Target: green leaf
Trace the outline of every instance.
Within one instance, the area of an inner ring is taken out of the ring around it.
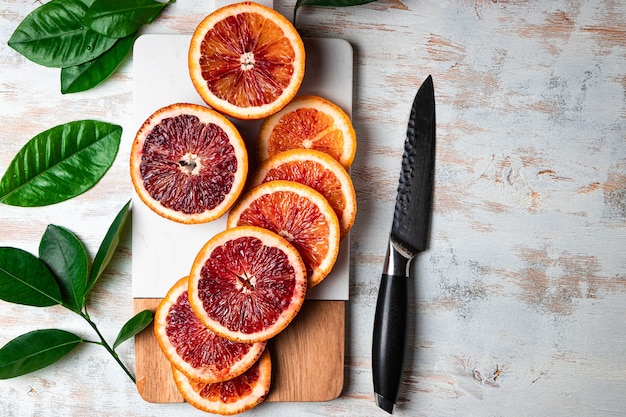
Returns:
[[[53,0],[36,9],[27,16],[15,30],[8,42],[9,46],[30,60],[38,64],[49,67],[67,67],[77,65],[92,60],[112,47],[116,39],[102,35],[85,26],[82,21],[89,7],[90,1],[74,0]]]
[[[89,265],[87,253],[83,245],[75,235],[63,227],[53,225],[49,225],[41,240],[39,248],[39,258],[46,263],[56,279],[61,291],[62,299],[67,307],[80,314],[84,305],[85,294]]]
[[[25,207],[42,206],[61,202],[81,194],[95,185],[104,175],[114,161],[119,147],[122,131],[121,126],[90,120],[82,120],[57,126],[39,134],[30,140],[18,153],[10,164],[0,182],[0,203]]]
[[[176,1],[171,0],[167,3],[164,3],[152,0],[96,0],[88,10],[83,20],[86,25],[94,31],[106,36],[118,38],[126,37],[139,30],[140,27],[146,24],[150,24],[161,12],[167,5]]]
[[[137,35],[136,33],[118,40],[113,47],[96,58],[90,61],[74,66],[62,68],[61,73],[61,92],[64,94],[85,91],[94,87],[109,77],[118,67],[129,53],[135,41]]]
[[[93,264],[87,283],[85,294],[86,297],[92,289],[110,261],[119,243],[121,232],[128,216],[131,199],[126,204],[120,211],[109,228],[99,248],[95,258]]]
[[[133,337],[139,333],[149,325],[153,321],[153,316],[152,312],[148,310],[144,310],[136,315],[132,318],[123,326],[118,335],[113,345],[113,349],[115,349],[124,342],[129,339]]]
[[[296,16],[297,10],[302,6],[307,6],[330,7],[346,7],[360,5],[370,3],[377,0],[297,0],[294,9],[294,23]]]
[[[33,331],[22,335],[9,342],[0,349],[0,379],[7,379],[23,375],[43,368],[50,365],[63,357],[79,344],[84,341],[79,337],[66,331],[54,329],[46,329]]]
[[[52,273],[43,261],[31,254],[20,249],[7,247],[0,247],[0,299],[8,302],[39,307],[43,307],[61,304],[62,298],[60,289]]]

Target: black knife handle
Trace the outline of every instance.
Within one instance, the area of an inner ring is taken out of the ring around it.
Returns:
[[[375,314],[373,336],[372,365],[374,392],[376,396],[376,401],[380,408],[391,414],[396,402],[403,371],[405,353],[407,329],[408,299],[408,278],[404,276],[382,274]]]

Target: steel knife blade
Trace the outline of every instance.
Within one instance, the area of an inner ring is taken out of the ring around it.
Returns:
[[[403,371],[406,345],[408,310],[408,280],[414,277],[410,265],[418,253],[426,250],[428,243],[434,180],[436,129],[434,86],[430,74],[418,90],[411,109],[404,146],[400,176],[393,219],[377,301],[374,321],[372,355],[372,370],[375,399],[378,406],[391,414],[396,403]]]

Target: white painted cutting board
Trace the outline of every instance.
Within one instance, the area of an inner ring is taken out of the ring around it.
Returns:
[[[197,225],[180,224],[163,218],[154,213],[135,195],[132,212],[133,272],[133,298],[161,298],[176,281],[189,273],[194,258],[206,241],[226,227],[226,216],[209,223]],[[133,55],[134,105],[133,122],[135,132],[152,113],[161,107],[179,102],[204,104],[192,84],[188,73],[187,54],[190,35],[143,35],[136,40]],[[352,104],[352,49],[349,43],[340,39],[304,39],[307,54],[305,78],[299,94],[317,94],[335,102],[351,116]],[[306,297],[316,300],[347,300],[349,291],[349,237],[342,242],[338,260],[331,274],[320,284],[309,291]],[[243,122],[234,120],[247,143],[254,143],[260,122]]]

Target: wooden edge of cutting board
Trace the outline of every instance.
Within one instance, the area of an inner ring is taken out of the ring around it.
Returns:
[[[329,401],[338,397],[343,389],[344,379],[345,325],[345,301],[313,300],[306,300],[299,313],[286,329],[268,343],[272,360],[272,385],[266,401],[297,402],[306,402]],[[137,388],[140,395],[144,400],[153,403],[168,403],[184,401],[175,384],[171,372],[170,364],[161,351],[154,335],[153,327],[150,326],[135,337],[136,371]],[[136,313],[145,310],[155,311],[161,300],[155,298],[135,298],[134,307]]]

